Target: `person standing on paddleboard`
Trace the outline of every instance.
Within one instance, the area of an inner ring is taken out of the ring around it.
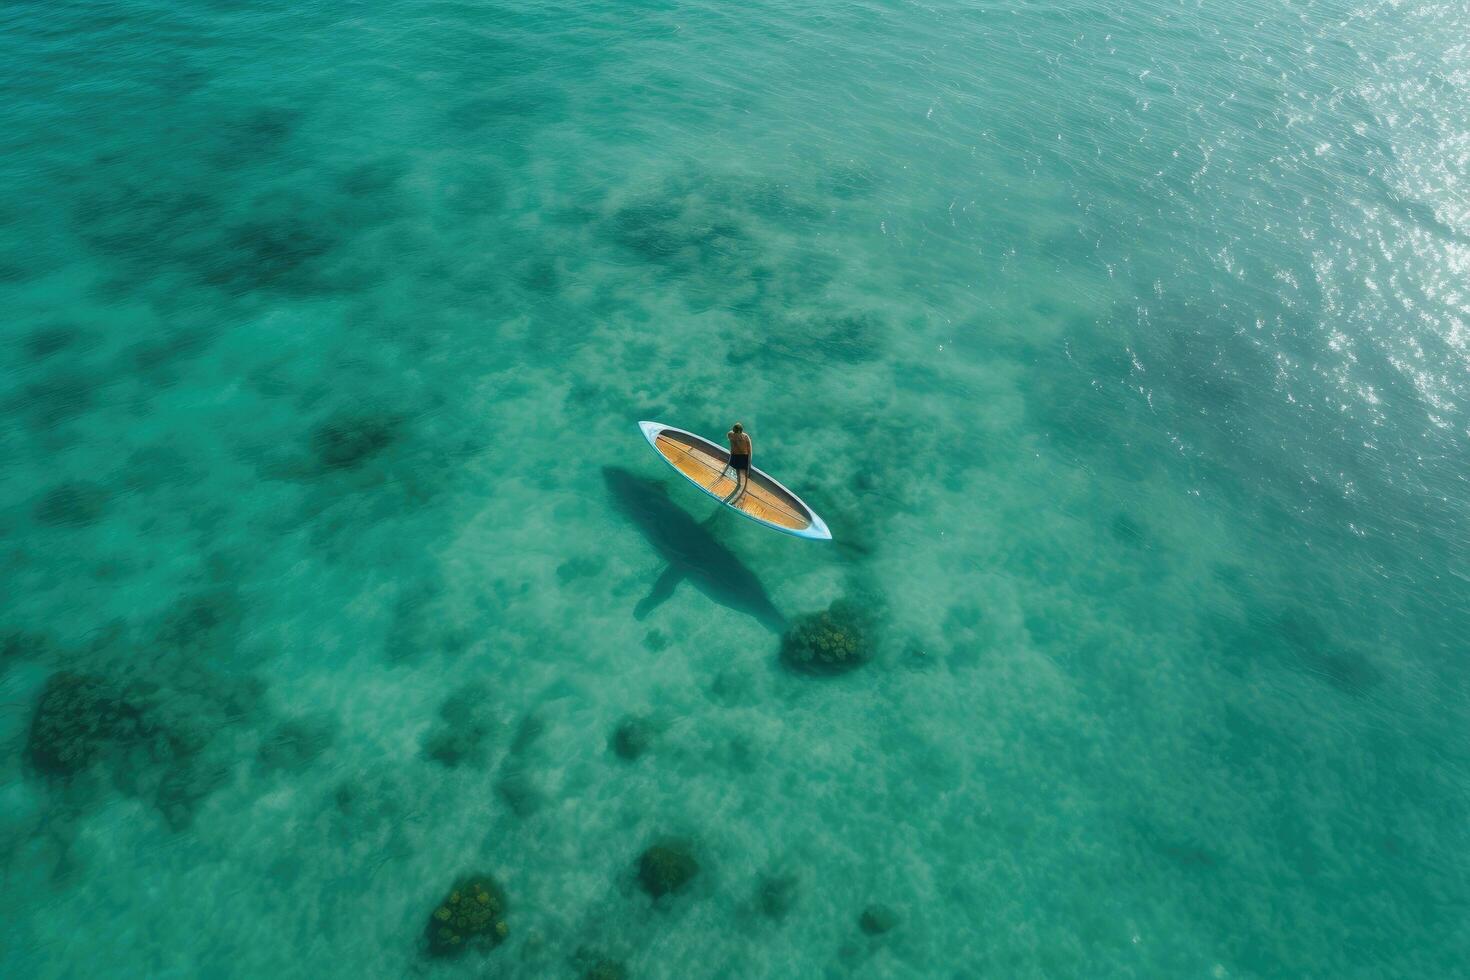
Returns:
[[[730,446],[730,458],[728,466],[736,472],[736,486],[730,496],[725,499],[726,503],[733,504],[747,489],[749,468],[751,464],[753,449],[752,441],[740,422],[736,422],[726,436]]]

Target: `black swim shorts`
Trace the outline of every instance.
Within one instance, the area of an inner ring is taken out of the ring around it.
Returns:
[[[730,457],[729,465],[738,471],[743,470],[748,470],[750,465],[750,455],[742,453],[740,454],[732,454]]]

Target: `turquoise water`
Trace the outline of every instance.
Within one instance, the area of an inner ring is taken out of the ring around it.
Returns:
[[[0,10],[0,563],[0,869],[0,972],[7,976],[577,976],[616,961],[630,977],[1450,977],[1470,959],[1470,689],[1467,685],[1470,403],[1470,8],[1454,0],[1383,3],[623,3],[12,2]],[[817,546],[720,514],[648,452],[633,422],[643,417],[715,435],[742,419],[764,465],[822,512],[838,540]],[[809,675],[783,665],[781,634],[840,599],[868,610],[871,659],[850,673]],[[501,884],[508,936],[492,951],[431,957],[425,925],[456,880],[480,872]],[[640,884],[639,854],[671,838],[700,866],[685,887],[653,899]],[[648,598],[672,561],[673,594]]]

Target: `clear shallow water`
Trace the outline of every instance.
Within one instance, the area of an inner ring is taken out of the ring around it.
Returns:
[[[595,951],[636,976],[1450,976],[1464,968],[1467,883],[1467,317],[1470,10],[1456,3],[1262,5],[652,4],[175,4],[11,3],[0,15],[0,298],[4,306],[0,492],[3,568],[2,971],[9,976],[145,975],[576,975]],[[761,460],[826,515],[840,543],[825,549],[720,518],[648,453],[631,422],[652,417],[715,434],[738,416],[753,430]],[[780,624],[848,595],[876,603],[879,655],[841,678],[793,675],[778,660]],[[484,959],[426,959],[423,923],[457,876],[483,869],[506,888],[510,939]],[[64,703],[79,726],[122,699],[147,735],[90,739],[97,757],[62,777],[37,765],[32,719],[57,671],[90,679]],[[686,891],[655,904],[636,887],[637,854],[666,835],[688,839],[703,869]],[[694,572],[665,603],[640,605],[678,548]],[[620,759],[608,740],[626,717],[650,719],[648,751]],[[857,924],[874,901],[900,920],[879,938]],[[783,880],[790,910],[771,917],[761,883]],[[681,544],[658,532],[657,515],[691,531]]]

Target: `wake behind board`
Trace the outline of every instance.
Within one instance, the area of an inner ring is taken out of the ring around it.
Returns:
[[[656,422],[642,421],[639,426],[650,445],[666,462],[706,493],[723,503],[736,487],[733,471],[728,469],[729,451],[719,445],[692,433]],[[820,517],[789,489],[753,465],[749,470],[747,490],[735,503],[725,505],[757,522],[792,535],[812,540],[831,540],[831,533]]]

